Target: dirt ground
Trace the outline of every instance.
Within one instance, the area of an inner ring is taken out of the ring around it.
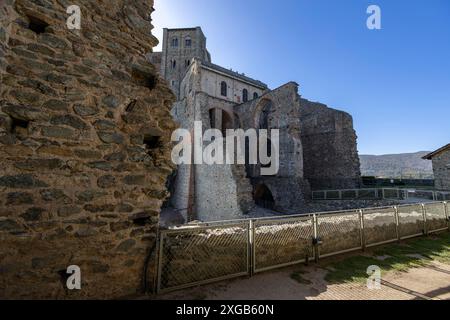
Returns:
[[[392,271],[382,275],[382,284],[380,289],[368,289],[366,283],[358,282],[350,282],[335,284],[328,283],[325,278],[328,271],[317,265],[291,267],[275,271],[258,274],[251,278],[242,278],[166,294],[159,297],[159,299],[177,300],[182,299],[188,300],[192,299],[197,300],[433,300],[450,300],[450,265],[432,261],[424,267],[410,269],[406,272]],[[301,281],[293,280],[292,274],[301,271]]]

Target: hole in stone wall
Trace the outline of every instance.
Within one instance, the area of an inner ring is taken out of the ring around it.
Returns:
[[[260,184],[255,188],[254,195],[254,199],[256,204],[261,207],[268,209],[273,210],[275,206],[275,202],[272,194],[269,188],[264,184]]]
[[[166,188],[169,192],[171,196],[173,196],[175,189],[175,185],[177,174],[177,170],[174,170],[167,178],[165,186]],[[162,206],[163,210],[165,208],[169,208],[171,203],[171,197],[169,197],[169,198],[165,200]]]
[[[133,224],[136,226],[141,226],[141,227],[145,226],[150,223],[150,218],[148,217],[139,217],[141,218],[137,218],[133,219]]]
[[[66,286],[68,278],[70,277],[70,274],[67,273],[67,270],[61,270],[57,271],[57,272],[60,277],[60,280],[64,288],[68,288]]]
[[[157,149],[161,147],[161,143],[160,138],[159,136],[155,136],[148,135],[144,136],[144,143],[146,147],[147,150],[153,150]]]
[[[12,118],[11,129],[11,133],[17,135],[26,135],[28,132],[28,130],[30,122],[26,120],[16,119],[18,118]]]
[[[135,81],[137,84],[148,88],[152,90],[156,87],[157,83],[157,77],[152,74],[143,71],[138,69],[133,69],[132,72],[132,76]]]
[[[32,16],[27,16],[29,21],[28,28],[37,34],[45,33],[46,32],[46,28],[50,25],[44,21]]]

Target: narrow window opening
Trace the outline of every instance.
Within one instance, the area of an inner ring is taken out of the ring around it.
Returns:
[[[28,132],[28,130],[30,122],[26,120],[16,119],[17,118],[12,118],[11,131],[12,134],[19,135],[26,135]]]
[[[50,25],[44,21],[32,16],[28,16],[29,23],[28,28],[37,34],[45,33],[46,32],[46,28]]]
[[[223,81],[222,83],[221,81],[221,95],[225,97],[227,97],[227,83]]]
[[[149,151],[157,149],[161,147],[161,142],[160,137],[156,136],[151,136],[148,135],[144,136],[144,143],[146,147],[147,150]]]
[[[215,113],[215,109],[210,109],[209,111],[210,125],[212,129],[216,128],[215,122],[216,117]]]
[[[141,218],[137,218],[133,219],[133,224],[136,226],[143,226],[141,227],[145,226],[150,223],[150,218],[148,217],[139,217]]]
[[[148,88],[152,90],[156,87],[157,83],[157,77],[153,75],[137,69],[133,69],[132,72],[132,76],[137,84]]]
[[[243,91],[243,102],[245,102],[243,103],[248,102],[248,91],[249,90],[245,89]]]

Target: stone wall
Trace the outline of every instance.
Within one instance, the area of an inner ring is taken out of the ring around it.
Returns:
[[[69,31],[66,26],[66,9],[71,3],[61,0],[7,0],[0,3],[0,57],[2,77],[0,103],[0,292],[0,298],[115,298],[133,294],[140,290],[147,257],[154,247],[160,208],[167,195],[165,184],[167,176],[172,172],[170,135],[175,126],[169,111],[175,98],[164,82],[157,77],[154,66],[146,62],[145,56],[158,42],[151,34],[150,14],[153,6],[153,0],[79,1],[82,13],[81,30]],[[80,265],[82,273],[82,290],[70,291],[65,290],[66,268],[71,265]],[[152,282],[155,264],[150,258],[147,277]]]
[[[299,213],[305,206],[305,201],[310,198],[310,190],[308,182],[304,178],[304,157],[303,142],[301,138],[298,88],[298,84],[291,82],[264,94],[258,98],[243,104],[236,106],[235,112],[244,129],[254,128],[258,129],[261,128],[261,116],[263,112],[268,112],[268,118],[267,120],[269,129],[278,129],[280,134],[279,143],[279,170],[277,174],[273,176],[264,176],[260,175],[261,164],[248,166],[248,175],[251,179],[252,183],[255,187],[262,184],[269,188],[275,201],[275,209],[284,213]]]
[[[357,137],[353,125],[353,121],[351,116],[344,112],[329,108],[323,104],[311,102],[305,99],[301,99],[300,103],[301,137],[303,145],[304,165],[304,173],[305,177],[310,183],[312,189],[331,189],[356,188],[360,186],[360,164],[357,149]]]
[[[450,190],[450,149],[448,149],[436,155],[432,158],[434,175],[435,179],[435,188],[438,190]]]

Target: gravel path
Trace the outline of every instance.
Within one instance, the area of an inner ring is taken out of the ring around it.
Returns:
[[[290,277],[292,273],[299,270],[299,267],[291,267],[276,271],[259,274],[251,278],[243,278],[167,294],[159,297],[160,299],[229,300],[348,300],[422,300],[427,299],[450,300],[450,265],[434,262],[427,267],[415,268],[405,272],[390,272],[382,275],[383,283],[380,290],[369,290],[365,284],[352,282],[339,284],[329,284],[324,279],[327,271],[317,266],[302,267],[302,278],[311,283],[300,283]]]

